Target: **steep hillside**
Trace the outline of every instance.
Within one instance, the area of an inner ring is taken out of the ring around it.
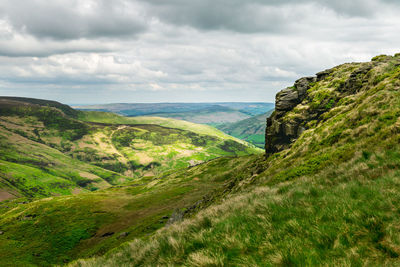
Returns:
[[[297,265],[378,266],[396,266],[400,264],[400,232],[398,221],[400,195],[400,54],[393,56],[379,56],[367,63],[344,64],[318,74],[315,78],[300,79],[294,87],[286,89],[277,96],[276,110],[267,124],[272,127],[267,129],[267,146],[268,158],[255,158],[236,170],[238,182],[229,187],[231,194],[215,200],[215,204],[187,220],[162,229],[149,238],[136,240],[102,257],[75,262],[72,266],[144,266],[167,265],[190,266],[266,266],[273,265],[290,266]]]
[[[155,118],[151,122],[126,119],[127,125],[121,124],[122,117],[101,113],[94,116],[99,120],[107,121],[107,123],[91,123],[81,120],[89,116],[56,102],[32,99],[0,97],[0,200],[18,197],[34,198],[55,195],[62,195],[104,188],[130,181],[136,177],[156,175],[164,171],[191,166],[221,156],[245,155],[252,153],[259,153],[256,148],[216,130],[211,127],[165,119],[158,119],[161,125],[157,125]]]
[[[106,132],[102,131],[102,136],[101,140],[105,146],[114,147],[119,153],[121,157],[127,163],[121,162],[118,166],[124,167],[127,175],[131,172],[137,177],[145,175],[150,176],[159,174],[164,171],[192,166],[209,160],[217,157],[226,156],[238,156],[262,152],[253,146],[243,141],[225,134],[209,126],[196,124],[188,122],[162,118],[150,117],[124,117],[114,114],[99,112],[85,112],[80,115],[82,120],[93,122],[113,130]],[[96,134],[90,137],[96,141]],[[102,152],[102,148],[96,151],[97,154]]]
[[[216,128],[230,135],[241,139],[260,147],[264,148],[265,144],[266,119],[272,114],[273,110],[270,110],[269,112],[259,115],[240,121],[233,123],[227,123],[216,125]]]
[[[70,196],[51,197],[28,203],[20,203],[16,201],[0,202],[0,256],[0,266],[48,266],[54,264],[62,264],[78,258],[100,255],[125,242],[137,238],[147,238],[158,229],[187,217],[203,207],[207,206],[222,195],[226,194],[235,183],[241,172],[246,176],[245,166],[259,156],[255,156],[221,158],[190,168],[168,173],[155,177],[144,177],[127,184],[93,192]]]
[[[69,117],[51,102],[47,103],[38,101],[41,104],[34,104],[30,98],[28,102],[23,99],[0,98],[0,190],[1,200],[18,197],[25,197],[29,198],[42,197],[53,195],[62,195],[108,187],[112,184],[127,181],[129,177],[88,164],[70,156],[63,152],[64,145],[79,140],[89,132],[89,126]],[[64,110],[74,112],[59,104]]]

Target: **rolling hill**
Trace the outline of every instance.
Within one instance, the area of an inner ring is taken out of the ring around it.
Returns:
[[[152,176],[161,172],[191,166],[221,156],[234,156],[260,152],[243,142],[207,126],[167,119],[148,118],[132,120],[128,118],[122,123],[123,117],[105,113],[89,113],[79,112],[59,103],[44,100],[2,97],[0,101],[0,192],[1,200],[18,197],[36,198],[57,195],[65,195],[105,188],[123,183],[142,176]],[[97,117],[96,122],[88,122],[90,117]],[[78,118],[87,118],[86,122]],[[108,119],[113,118],[113,122]]]
[[[171,118],[192,122],[206,124],[214,124],[236,122],[257,115],[264,113],[273,108],[273,103],[245,103],[227,102],[225,103],[154,103],[156,104],[134,103],[130,104],[126,103],[114,104],[96,105],[76,106],[77,109],[89,111],[107,111],[126,116],[153,116]]]

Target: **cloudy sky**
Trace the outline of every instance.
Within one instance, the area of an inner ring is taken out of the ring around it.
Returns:
[[[394,0],[170,0],[0,0],[0,95],[11,95],[50,99],[72,104],[126,102],[191,102],[246,101],[273,102],[276,92],[291,84],[299,77],[312,75],[319,71],[345,62],[366,61],[377,54],[393,54],[400,51],[400,1]]]

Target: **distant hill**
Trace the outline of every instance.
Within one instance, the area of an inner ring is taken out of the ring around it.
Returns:
[[[196,123],[207,124],[215,124],[239,121],[250,117],[250,115],[241,111],[233,109],[228,107],[218,106],[212,106],[206,108],[194,111],[181,112],[177,113],[156,113],[151,115],[154,116],[170,118],[188,121]]]
[[[275,103],[265,103],[263,102],[259,103],[255,102],[253,103],[249,103],[243,102],[245,103],[237,102],[229,102],[225,103],[217,103],[218,105],[226,107],[233,109],[238,110],[251,116],[259,115],[264,113],[274,108]]]
[[[39,99],[32,98],[16,97],[11,97],[1,96],[0,99],[0,105],[4,106],[7,105],[21,105],[22,103],[51,107],[56,108],[60,110],[66,115],[76,118],[77,117],[79,112],[69,106],[55,101]]]
[[[245,103],[227,102],[225,103],[153,103],[134,103],[130,104],[126,103],[98,105],[76,106],[75,108],[82,110],[103,111],[107,111],[126,116],[154,116],[171,118],[189,121],[192,122],[206,124],[215,124],[239,121],[257,115],[261,114],[266,112],[274,107],[274,103]]]
[[[271,110],[263,114],[258,115],[233,123],[227,123],[216,125],[216,128],[230,135],[246,141],[255,145],[259,147],[263,148],[265,144],[265,140],[266,118],[272,114],[273,110]]]
[[[221,156],[236,156],[259,152],[256,148],[240,140],[225,134],[209,126],[163,118],[125,118],[115,114],[99,112],[84,112],[74,110],[68,106],[52,101],[33,99],[0,97],[0,200],[18,197],[36,198],[54,195],[65,195],[105,188],[126,182],[142,176],[152,176],[165,171],[191,166]]]

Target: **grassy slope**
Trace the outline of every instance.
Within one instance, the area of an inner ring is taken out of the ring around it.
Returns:
[[[264,161],[260,158],[246,165],[248,171],[258,169],[233,188],[236,194],[201,212],[191,219],[161,230],[148,239],[139,239],[111,252],[107,256],[76,262],[72,266],[145,266],[166,265],[199,266],[229,265],[242,266],[257,265],[261,266],[282,265],[335,265],[340,266],[385,265],[396,266],[400,264],[400,231],[398,221],[400,199],[400,54],[393,57],[378,57],[373,60],[374,67],[365,75],[355,77],[358,93],[337,99],[340,90],[352,72],[369,64],[345,64],[334,68],[332,73],[309,90],[309,96],[292,112],[285,116],[286,120],[296,119],[305,109],[316,108],[323,112],[319,120],[310,122],[308,128],[293,145],[290,149],[271,156]],[[239,174],[244,171],[236,170]]]
[[[80,119],[90,122],[106,123],[121,124],[149,124],[158,125],[170,128],[175,128],[183,130],[189,130],[196,133],[200,134],[213,136],[219,138],[227,139],[231,139],[240,142],[239,140],[216,129],[208,125],[198,124],[186,121],[167,118],[146,116],[128,117],[121,116],[117,114],[113,113],[92,111],[85,111],[80,114]]]
[[[104,122],[110,115],[118,124],[94,124],[72,119],[53,108],[13,102],[0,106],[1,115],[0,126],[0,171],[3,190],[27,197],[29,202],[24,199],[8,200],[0,202],[0,235],[0,266],[10,266],[47,265],[67,262],[73,259],[101,254],[128,240],[149,235],[165,224],[174,210],[203,204],[205,196],[223,191],[231,177],[220,170],[223,165],[228,174],[246,162],[242,159],[231,162],[231,158],[222,158],[188,169],[181,169],[191,160],[203,161],[222,156],[244,155],[261,151],[208,126],[200,126],[190,123],[164,119],[155,119],[170,127],[165,127],[141,120],[141,124],[123,125],[112,115],[103,112],[99,118]],[[135,179],[130,183],[125,183],[133,178],[92,165],[110,163],[114,160],[131,165],[136,156],[131,153],[141,153],[139,160],[151,157],[155,160],[159,160],[161,165],[145,165],[136,167],[157,174],[153,167],[161,170],[172,169],[169,173]],[[109,187],[114,187],[89,193],[89,189]],[[80,189],[80,195],[67,195],[75,193],[76,189]],[[189,155],[190,150],[197,154]]]
[[[3,102],[1,106],[0,133],[0,190],[3,194],[3,200],[7,198],[26,197],[30,199],[40,197],[44,197],[52,195],[63,195],[101,188],[109,187],[111,183],[130,179],[121,175],[80,161],[69,156],[57,149],[64,142],[68,142],[76,136],[80,135],[82,124],[70,124],[70,119],[63,117],[59,110],[50,108],[27,105],[21,106],[20,103],[12,102],[11,107]],[[60,130],[53,120],[58,120],[64,125]],[[45,120],[48,116],[52,120]]]
[[[232,173],[238,174],[237,170],[242,170],[245,165],[253,161],[255,156],[249,156],[238,158],[220,158],[192,168],[169,173],[159,177],[145,177],[126,185],[73,196],[54,197],[35,201],[27,204],[17,204],[16,202],[0,203],[0,230],[5,232],[0,237],[0,266],[23,266],[32,265],[45,266],[56,263],[60,264],[78,258],[101,254],[118,245],[129,240],[140,237],[146,238],[156,230],[166,224],[168,219],[175,210],[180,209],[184,210],[195,205],[200,206],[218,192],[222,192],[231,185]]]
[[[193,165],[221,156],[228,156],[245,155],[262,152],[261,150],[241,140],[228,135],[212,127],[205,125],[201,125],[188,122],[171,119],[154,117],[123,117],[112,113],[96,112],[84,112],[80,115],[82,120],[99,123],[111,123],[107,127],[111,128],[111,131],[103,133],[103,141],[113,146],[120,152],[127,162],[133,164],[133,171],[136,176],[147,175],[155,175],[167,170],[176,169]]]
[[[262,114],[243,120],[233,123],[229,123],[217,125],[216,128],[228,134],[246,141],[255,145],[259,147],[264,147],[265,143],[265,138],[266,118],[272,114],[273,110],[269,111],[269,112]]]
[[[173,120],[152,118],[132,120],[107,113],[86,113],[103,122],[113,122],[118,124],[100,125],[88,124],[65,115],[52,106],[38,106],[34,103],[47,103],[29,99],[29,102],[17,102],[22,99],[3,98],[1,103],[0,132],[1,137],[0,166],[0,200],[21,196],[30,198],[69,194],[87,190],[94,190],[125,182],[144,175],[154,175],[167,170],[185,167],[225,155],[241,155],[260,152],[241,141],[229,136],[211,127]],[[123,121],[135,124],[130,126],[119,126]],[[71,113],[72,111],[61,105],[61,107]],[[165,126],[155,125],[157,123]]]

